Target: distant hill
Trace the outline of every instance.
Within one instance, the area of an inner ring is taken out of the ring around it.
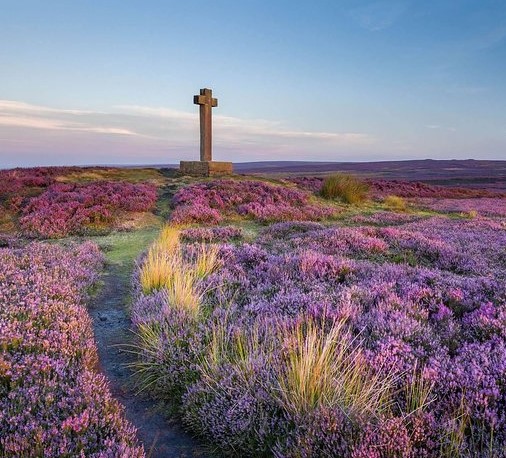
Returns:
[[[460,160],[438,160],[427,159],[423,160],[389,161],[367,162],[323,162],[301,161],[267,161],[234,163],[234,172],[241,174],[288,176],[321,176],[340,171],[367,177],[415,181],[420,181],[435,184],[493,188],[500,190],[506,190],[506,160],[476,160],[472,159]],[[166,168],[178,168],[178,164],[156,164],[147,167]]]

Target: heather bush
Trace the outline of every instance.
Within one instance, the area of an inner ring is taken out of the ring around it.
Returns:
[[[390,195],[394,195],[405,198],[435,198],[458,199],[477,198],[481,197],[486,198],[502,198],[506,197],[506,193],[486,189],[468,188],[449,186],[432,185],[425,183],[413,181],[374,179],[363,179],[370,187],[370,194],[373,199],[378,200],[382,200]],[[300,188],[307,190],[316,194],[320,193],[324,179],[319,177],[293,177],[288,180],[293,182]]]
[[[223,242],[237,240],[243,237],[243,233],[242,229],[234,226],[221,226],[217,227],[197,227],[185,229],[181,233],[181,238],[188,242]]]
[[[471,217],[477,217],[478,215],[506,218],[506,198],[501,199],[493,198],[481,198],[479,199],[416,199],[416,204],[424,208],[444,213],[464,213]]]
[[[301,221],[275,223],[261,230],[255,242],[212,244],[218,247],[216,267],[200,276],[194,286],[199,295],[198,313],[188,313],[175,307],[164,289],[143,292],[139,278],[147,258],[142,258],[134,278],[135,299],[132,310],[138,333],[144,326],[151,326],[149,345],[141,343],[140,362],[149,373],[158,397],[172,400],[185,425],[220,448],[226,455],[295,457],[324,456],[376,457],[505,456],[506,442],[506,270],[506,231],[501,218],[452,219],[381,212],[353,220],[355,228]],[[178,247],[181,258],[193,263],[201,246],[181,240]]]
[[[31,244],[23,248],[0,248],[0,456],[124,456],[141,457],[145,454],[135,438],[135,430],[123,417],[122,407],[111,395],[104,376],[95,372],[97,357],[90,318],[84,307],[87,289],[97,280],[97,270],[103,261],[97,246],[89,243],[65,248],[55,245]]]
[[[397,213],[386,211],[379,211],[369,215],[361,214],[351,217],[348,221],[355,224],[363,225],[386,226],[397,226],[423,219],[421,216],[414,214]]]
[[[394,195],[405,198],[446,198],[450,199],[471,198],[478,198],[482,197],[491,198],[501,198],[506,197],[506,194],[485,189],[465,188],[460,187],[435,185],[419,182],[415,182],[399,180],[390,180],[374,179],[369,181],[371,187],[372,195],[377,199],[382,199],[390,195]]]
[[[128,212],[139,212],[151,210],[155,205],[157,196],[156,189],[153,185],[143,184],[132,184],[124,182],[98,182],[84,185],[59,183],[51,185],[41,196],[32,198],[23,209],[23,215],[20,221],[23,230],[30,235],[52,238],[56,238],[74,234],[80,234],[99,229],[110,228],[121,211]]]
[[[194,184],[181,189],[174,196],[172,202],[174,209],[171,215],[171,222],[175,224],[198,223],[217,224],[226,219],[241,217],[250,218],[263,222],[268,222],[290,220],[320,220],[332,217],[337,213],[336,208],[322,205],[315,203],[311,203],[309,194],[299,190],[282,186],[278,186],[258,181],[213,180],[213,181]]]
[[[341,174],[335,174],[324,179],[320,191],[321,196],[327,199],[339,199],[348,204],[358,204],[363,202],[367,199],[369,187],[365,182],[351,175]]]

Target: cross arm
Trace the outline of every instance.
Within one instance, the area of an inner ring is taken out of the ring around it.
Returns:
[[[195,95],[194,98],[194,104],[203,105],[209,104],[213,107],[217,107],[218,106],[218,102],[216,98],[209,98],[208,96],[202,95]]]

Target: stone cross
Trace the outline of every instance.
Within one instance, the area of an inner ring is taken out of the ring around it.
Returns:
[[[212,108],[218,106],[218,102],[217,99],[212,97],[212,90],[205,88],[200,90],[200,95],[194,95],[194,104],[200,105],[200,160],[208,162],[212,160]]]

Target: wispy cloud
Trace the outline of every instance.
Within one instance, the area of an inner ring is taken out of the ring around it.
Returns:
[[[0,142],[0,156],[17,151],[26,153],[30,151],[64,151],[84,154],[93,162],[102,157],[101,162],[131,161],[132,156],[138,162],[175,162],[181,159],[197,158],[198,152],[199,123],[197,113],[185,112],[166,107],[151,107],[128,105],[115,106],[106,111],[90,111],[54,108],[13,101],[0,101],[0,137],[6,139]],[[367,148],[376,140],[365,133],[355,132],[319,132],[289,129],[280,122],[260,119],[245,119],[221,115],[213,115],[215,156],[224,160],[248,160],[275,156],[280,160],[298,157],[306,152],[307,157],[313,157],[348,154]],[[16,143],[16,139],[30,139],[29,143]]]
[[[436,130],[443,130],[452,132],[456,132],[457,129],[453,127],[447,127],[435,124],[429,124],[425,126],[427,129]]]
[[[0,126],[9,126],[36,129],[62,130],[77,131],[96,133],[122,135],[139,135],[135,132],[125,128],[103,125],[97,125],[95,118],[104,116],[105,113],[75,110],[58,109],[13,101],[0,100]]]
[[[404,14],[408,7],[408,3],[405,1],[378,1],[354,8],[349,13],[352,19],[356,21],[360,27],[373,32],[384,30],[392,26]]]

